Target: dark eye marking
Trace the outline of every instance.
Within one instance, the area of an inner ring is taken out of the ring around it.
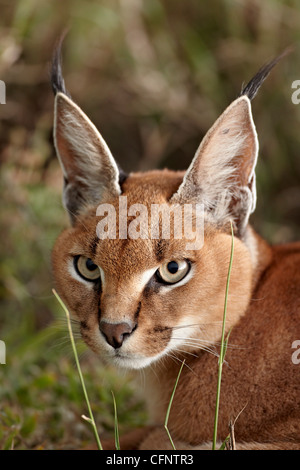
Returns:
[[[155,249],[154,247],[156,257],[159,262],[161,262],[164,258],[164,256],[166,248],[166,241],[162,239],[159,240],[158,239],[155,245]]]
[[[138,319],[141,308],[141,302],[139,302],[137,309],[136,313],[135,311],[135,317],[134,315],[135,321]]]
[[[90,249],[92,256],[92,258],[94,258],[96,254],[97,246],[98,246],[99,238],[97,237],[95,237],[90,244]]]
[[[86,329],[89,330],[90,328],[87,324],[87,322],[85,321],[80,321],[80,325],[82,329]]]

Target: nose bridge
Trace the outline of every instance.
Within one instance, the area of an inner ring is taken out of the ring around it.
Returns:
[[[103,290],[101,301],[101,310],[100,319],[110,323],[114,323],[129,322],[134,320],[137,307],[139,302],[137,292],[135,292],[130,285],[123,283],[116,286],[110,284],[109,288]]]
[[[138,317],[140,306],[137,293],[127,285],[124,283],[118,286],[111,284],[106,288],[104,287],[101,300],[101,309],[99,321],[99,328],[102,335],[105,339],[107,343],[115,349],[121,348],[124,341],[138,328]]]

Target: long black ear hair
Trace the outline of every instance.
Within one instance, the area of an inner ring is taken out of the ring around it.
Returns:
[[[178,190],[170,199],[172,204],[182,204],[200,202],[204,204],[205,210],[209,215],[211,221],[218,226],[226,227],[231,220],[234,224],[235,233],[240,239],[244,237],[250,215],[255,210],[256,200],[255,170],[258,153],[258,140],[251,110],[251,102],[264,80],[275,65],[288,51],[286,51],[261,68],[258,72],[242,90],[240,94],[223,112],[206,134],[201,142]]]
[[[59,92],[63,93],[71,98],[71,97],[65,86],[64,79],[62,73],[62,62],[61,55],[62,44],[66,35],[67,31],[65,31],[61,36],[57,42],[54,51],[52,60],[52,64],[50,74],[50,78],[52,89],[55,96]]]
[[[54,95],[60,92],[72,99],[70,94],[66,88],[65,83],[63,76],[62,69],[62,45],[68,30],[65,30],[60,37],[55,46],[53,54],[51,67],[50,74],[50,79],[51,85]],[[121,187],[125,180],[127,179],[128,175],[120,166],[116,161],[118,167],[119,173],[119,183]]]
[[[246,95],[251,101],[255,97],[260,87],[269,74],[273,68],[281,59],[287,55],[292,52],[293,48],[289,47],[290,48],[285,49],[281,54],[260,68],[253,78],[249,81],[247,85],[243,87],[241,92],[240,92],[239,96],[243,96]]]

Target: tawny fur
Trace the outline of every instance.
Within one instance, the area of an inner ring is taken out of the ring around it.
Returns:
[[[280,448],[298,445],[300,433],[300,400],[298,367],[291,362],[291,344],[300,335],[299,322],[300,244],[271,248],[251,230],[256,249],[257,264],[253,270],[249,249],[236,239],[231,277],[227,318],[227,329],[233,327],[226,355],[226,364],[223,369],[219,424],[219,435],[226,437],[230,418],[236,417],[242,410],[235,427],[237,439],[245,442],[254,441],[265,444],[280,442]],[[199,323],[195,336],[204,340],[204,346],[209,346],[220,339],[226,281],[231,239],[230,235],[214,231],[211,227],[207,230],[203,249],[191,255],[197,263],[197,275],[177,292],[162,296],[141,292],[136,295],[135,285],[130,285],[133,275],[157,264],[152,240],[102,240],[95,255],[91,253],[90,247],[94,238],[97,219],[93,215],[80,218],[75,226],[65,231],[58,239],[53,251],[53,263],[57,290],[75,315],[87,325],[82,336],[92,349],[101,353],[97,348],[99,293],[87,291],[86,287],[69,276],[65,263],[70,253],[83,253],[105,269],[107,286],[101,294],[116,321],[121,321],[125,314],[133,318],[138,301],[142,301],[142,308],[139,314],[139,325],[133,347],[136,354],[154,355],[166,346],[169,338],[164,328],[173,326],[179,318],[189,324]],[[169,427],[174,439],[194,447],[212,438],[217,378],[217,356],[188,346],[178,348],[194,352],[197,357],[175,351],[175,356],[186,361],[173,403]],[[164,357],[146,371],[146,385],[153,421],[162,425],[180,364],[171,357]],[[134,175],[126,181],[122,193],[135,200],[147,202],[156,194],[155,202],[163,202],[179,186],[180,174],[169,172],[151,172],[144,175]],[[157,449],[154,438],[150,433],[148,445],[144,440],[142,448]],[[168,448],[168,437],[162,432],[158,448]],[[179,240],[172,247],[171,254],[180,253],[183,242]],[[178,335],[185,337],[184,327]]]
[[[56,97],[55,140],[65,179],[65,205],[71,216],[72,226],[59,235],[53,250],[53,269],[56,289],[72,313],[80,321],[82,337],[89,347],[105,361],[122,368],[144,369],[143,384],[151,415],[151,426],[137,431],[121,440],[121,449],[170,449],[170,443],[163,426],[167,408],[181,363],[185,362],[175,395],[169,420],[169,429],[177,449],[210,449],[214,423],[218,362],[226,285],[231,247],[230,220],[235,230],[234,249],[227,310],[226,332],[231,331],[223,370],[218,435],[224,439],[228,434],[230,421],[235,420],[235,436],[238,449],[300,449],[300,366],[292,362],[292,343],[300,338],[300,243],[271,247],[248,225],[248,219],[255,206],[255,183],[254,172],[258,145],[248,97],[238,98],[224,113],[208,133],[186,173],[166,170],[131,174],[119,187],[117,166],[98,132],[78,107],[61,92]],[[182,204],[199,201],[205,205],[204,244],[200,250],[187,250],[186,239],[141,239],[98,239],[97,226],[103,216],[97,215],[97,204],[112,204],[117,214],[116,228],[119,232],[119,193],[127,197],[127,205],[142,204],[150,211],[151,204]],[[153,274],[164,262],[189,259],[192,267],[185,283],[171,286],[159,286],[153,280]],[[98,328],[101,320],[112,326],[124,322],[137,325],[119,349],[113,349]],[[101,268],[102,285],[84,281],[74,269],[74,258],[79,255],[88,257]],[[98,149],[100,161],[95,168],[94,163]],[[85,139],[91,140],[85,148]]]

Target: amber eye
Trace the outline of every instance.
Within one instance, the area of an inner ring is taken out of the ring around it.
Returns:
[[[90,281],[95,281],[99,279],[100,277],[100,270],[99,268],[91,259],[84,256],[77,256],[74,258],[74,262],[75,268],[79,275],[84,279]]]
[[[159,279],[165,283],[170,284],[174,284],[178,282],[184,278],[190,269],[190,263],[185,260],[175,261],[173,260],[163,264],[157,271],[157,275]]]

